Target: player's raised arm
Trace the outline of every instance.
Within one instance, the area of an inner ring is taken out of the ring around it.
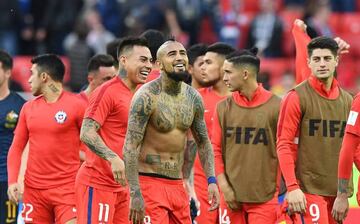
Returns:
[[[194,107],[195,113],[193,123],[191,127],[192,133],[197,144],[198,148],[199,157],[205,173],[208,180],[208,192],[209,200],[212,204],[209,210],[215,210],[219,205],[220,200],[219,195],[218,189],[216,184],[214,164],[214,156],[211,143],[209,139],[204,119],[204,107],[201,99],[199,95],[195,95],[194,100]]]
[[[131,199],[129,219],[134,223],[142,223],[144,218],[145,212],[144,200],[140,190],[138,170],[138,161],[140,153],[140,146],[144,137],[145,132],[148,121],[151,114],[151,101],[152,103],[151,94],[144,89],[138,92],[134,97],[131,104],[128,122],[128,127],[126,135],[125,142],[123,150],[126,169],[126,177],[128,181],[130,188],[130,197]]]

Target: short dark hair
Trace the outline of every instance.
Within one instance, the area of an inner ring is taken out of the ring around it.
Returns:
[[[165,36],[163,33],[157,30],[152,29],[148,29],[140,35],[140,37],[146,39],[148,43],[149,48],[152,56],[153,61],[155,61],[157,58],[157,51],[162,44],[166,41]]]
[[[131,37],[126,37],[122,38],[118,46],[117,51],[117,58],[126,51],[131,49],[135,46],[140,46],[149,47],[147,42],[146,39],[138,37],[133,37],[129,36]]]
[[[114,64],[114,60],[112,56],[104,54],[99,54],[94,56],[89,60],[88,67],[88,72],[93,72],[98,71],[100,67],[112,67]]]
[[[106,45],[106,52],[107,54],[112,56],[114,60],[114,65],[117,66],[118,62],[118,57],[117,53],[118,47],[121,42],[121,39],[120,38],[116,38],[116,39],[110,42]]]
[[[34,57],[31,59],[31,63],[37,65],[39,72],[40,73],[45,72],[55,81],[62,82],[63,80],[64,75],[65,71],[65,67],[63,63],[59,57],[57,55],[53,54],[43,54]]]
[[[338,54],[339,47],[336,41],[329,37],[321,36],[313,39],[310,42],[307,46],[308,57],[310,57],[315,49],[326,49],[330,50],[333,55],[335,56],[339,55]]]
[[[251,55],[256,57],[258,52],[258,48],[254,47],[250,49],[245,49],[237,50],[231,53],[226,56],[226,59],[230,59],[231,58],[240,56],[245,55]]]
[[[193,65],[197,58],[206,54],[207,49],[207,45],[202,43],[197,43],[199,44],[192,45],[192,46],[188,48],[187,53],[190,65]]]
[[[226,57],[229,54],[233,53],[236,49],[234,48],[230,45],[225,43],[219,42],[213,44],[208,47],[206,52],[213,52],[221,55]]]
[[[256,76],[259,72],[260,68],[260,59],[256,56],[249,54],[244,54],[240,56],[237,56],[227,59],[226,60],[231,63],[236,67],[246,65],[250,65],[250,66],[255,68]]]
[[[11,56],[5,51],[4,50],[0,50],[0,61],[2,64],[2,68],[5,70],[11,70],[13,66],[13,60]]]

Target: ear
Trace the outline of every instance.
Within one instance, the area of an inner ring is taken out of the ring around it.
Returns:
[[[120,63],[123,67],[125,65],[127,57],[126,59],[126,56],[122,55],[119,57],[119,65]]]
[[[49,76],[46,72],[42,72],[40,75],[40,77],[41,81],[46,82],[47,81],[49,77],[47,76]]]
[[[249,75],[249,70],[245,69],[243,71],[243,79],[246,80],[248,79],[250,74]]]
[[[10,79],[11,75],[11,70],[9,69],[5,71],[5,75],[7,79]]]
[[[189,64],[188,67],[188,73],[192,74],[193,72],[193,66]]]
[[[334,66],[337,67],[338,66],[339,58],[338,54],[335,58],[336,65]]]

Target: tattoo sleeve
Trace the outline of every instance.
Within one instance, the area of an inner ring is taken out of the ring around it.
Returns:
[[[195,114],[193,123],[191,127],[192,133],[197,144],[198,148],[199,157],[203,168],[207,178],[211,176],[215,176],[214,165],[214,156],[211,144],[208,135],[205,122],[204,119],[204,107],[201,99],[198,95],[194,100]]]
[[[140,194],[140,190],[138,174],[138,160],[140,152],[140,147],[139,147],[143,140],[145,133],[146,128],[151,112],[151,96],[148,92],[147,94],[146,90],[139,90],[135,95],[132,101],[130,108],[127,133],[126,134],[124,147],[123,149],[125,166],[126,176],[129,184],[131,195],[135,196]]]
[[[348,193],[347,190],[348,192],[349,183],[349,179],[338,179],[338,192],[341,193]]]
[[[190,184],[191,183],[193,179],[193,165],[196,157],[196,153],[197,149],[196,146],[196,142],[192,139],[188,138],[185,149],[184,156],[183,172],[183,176],[185,179],[189,179]]]
[[[89,148],[89,149],[102,158],[106,160],[108,160],[117,156],[115,152],[108,148],[101,137],[100,136],[97,131],[99,130],[100,126],[97,122],[92,119],[89,118],[85,118],[82,123],[80,137],[81,141],[85,143]]]

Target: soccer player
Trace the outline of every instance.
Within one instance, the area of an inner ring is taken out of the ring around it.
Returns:
[[[190,128],[198,147],[199,156],[208,179],[208,199],[213,202],[209,210],[215,210],[219,204],[219,193],[217,188],[214,170],[214,159],[210,141],[208,137],[204,120],[204,109],[201,98],[197,91],[183,82],[187,77],[188,58],[185,49],[181,43],[170,39],[160,47],[157,54],[161,70],[161,77],[141,87],[135,95],[132,101],[129,117],[128,129],[124,149],[124,156],[126,168],[126,175],[130,188],[130,220],[134,223],[150,223],[154,224],[167,223],[180,223],[187,224],[191,223],[189,208],[189,200],[183,185],[183,172],[187,174],[186,156],[184,156],[184,150],[187,133]]]
[[[0,155],[0,223],[16,223],[17,212],[17,208],[16,204],[9,201],[7,194],[8,187],[7,180],[8,180],[6,164],[7,164],[7,155],[14,135],[13,132],[17,124],[21,108],[25,102],[25,100],[15,92],[10,91],[9,86],[9,80],[11,75],[11,71],[13,66],[13,61],[11,57],[7,52],[0,50],[0,146],[1,150]]]
[[[335,70],[338,64],[338,53],[339,47],[335,40],[325,37],[316,37],[307,45],[308,65],[312,74],[303,82],[290,91],[281,103],[277,137],[277,151],[279,162],[286,184],[288,192],[286,199],[289,213],[301,213],[305,222],[336,223],[330,214],[336,194],[338,157],[347,117],[350,110],[352,96],[339,87],[338,83],[334,76]]]
[[[359,151],[360,149],[360,124],[359,120],[360,104],[360,92],[355,97],[353,102],[346,126],[345,131],[344,137],[340,153],[338,168],[338,190],[336,199],[333,206],[332,215],[336,221],[341,222],[346,218],[349,207],[348,198],[350,193],[347,187],[349,183],[351,177],[352,167],[353,161],[358,169],[360,169]],[[358,187],[357,199],[359,205],[360,203],[360,193]]]
[[[8,156],[8,169],[9,199],[15,202],[19,201],[17,195],[19,188],[17,181],[21,160],[22,151],[29,140],[29,152],[25,177],[25,182],[23,200],[23,215],[25,223],[76,223],[76,215],[74,189],[75,178],[80,164],[79,154],[80,144],[79,136],[82,120],[86,105],[77,95],[64,91],[62,84],[65,68],[60,58],[52,54],[44,54],[33,58],[29,81],[32,93],[36,98],[25,103],[20,113],[18,124],[15,131],[15,135]]]
[[[130,103],[138,84],[143,84],[151,70],[151,54],[145,39],[129,37],[123,39],[119,45],[118,49],[119,61],[119,75],[97,88],[90,98],[90,102],[85,114],[83,124],[81,131],[81,139],[88,147],[93,152],[87,153],[87,158],[79,170],[76,180],[76,200],[79,223],[128,223],[129,201],[128,188],[124,187],[126,183],[124,169],[124,164],[122,158],[122,148],[127,128],[128,116]]]
[[[116,76],[116,71],[114,65],[115,60],[114,60],[112,56],[103,54],[100,54],[93,56],[89,61],[87,69],[88,69],[88,84],[87,88],[83,91],[78,94],[87,102],[90,95],[94,90],[105,82],[111,79]]]
[[[198,89],[205,87],[205,86],[202,80],[202,74],[201,67],[204,63],[203,59],[207,49],[207,45],[201,43],[193,45],[187,49],[187,51],[189,62],[189,66],[188,71],[191,76],[191,85],[193,88]]]
[[[210,139],[211,139],[211,135],[214,111],[218,102],[230,95],[230,92],[223,80],[224,73],[223,66],[226,56],[234,52],[234,48],[227,44],[218,42],[211,45],[206,49],[206,52],[203,58],[204,62],[200,67],[201,73],[201,85],[205,88],[198,89],[204,103],[204,116],[206,125]],[[197,155],[194,166],[194,180],[195,190],[197,197],[200,202],[200,213],[196,220],[197,224],[209,224],[216,223],[219,218],[218,209],[210,213],[208,211],[211,205],[208,203],[207,196],[207,182],[205,174],[201,166],[201,163]]]
[[[233,94],[218,103],[214,117],[212,139],[215,156],[217,178],[225,203],[221,203],[220,223],[247,223],[252,224],[275,223],[277,217],[278,203],[278,191],[280,176],[276,153],[276,137],[277,121],[280,105],[280,98],[263,88],[257,81],[260,65],[260,60],[256,55],[256,49],[254,52],[246,50],[234,56],[230,55],[225,61],[223,66],[224,74],[223,80]],[[257,160],[262,165],[256,165]]]

